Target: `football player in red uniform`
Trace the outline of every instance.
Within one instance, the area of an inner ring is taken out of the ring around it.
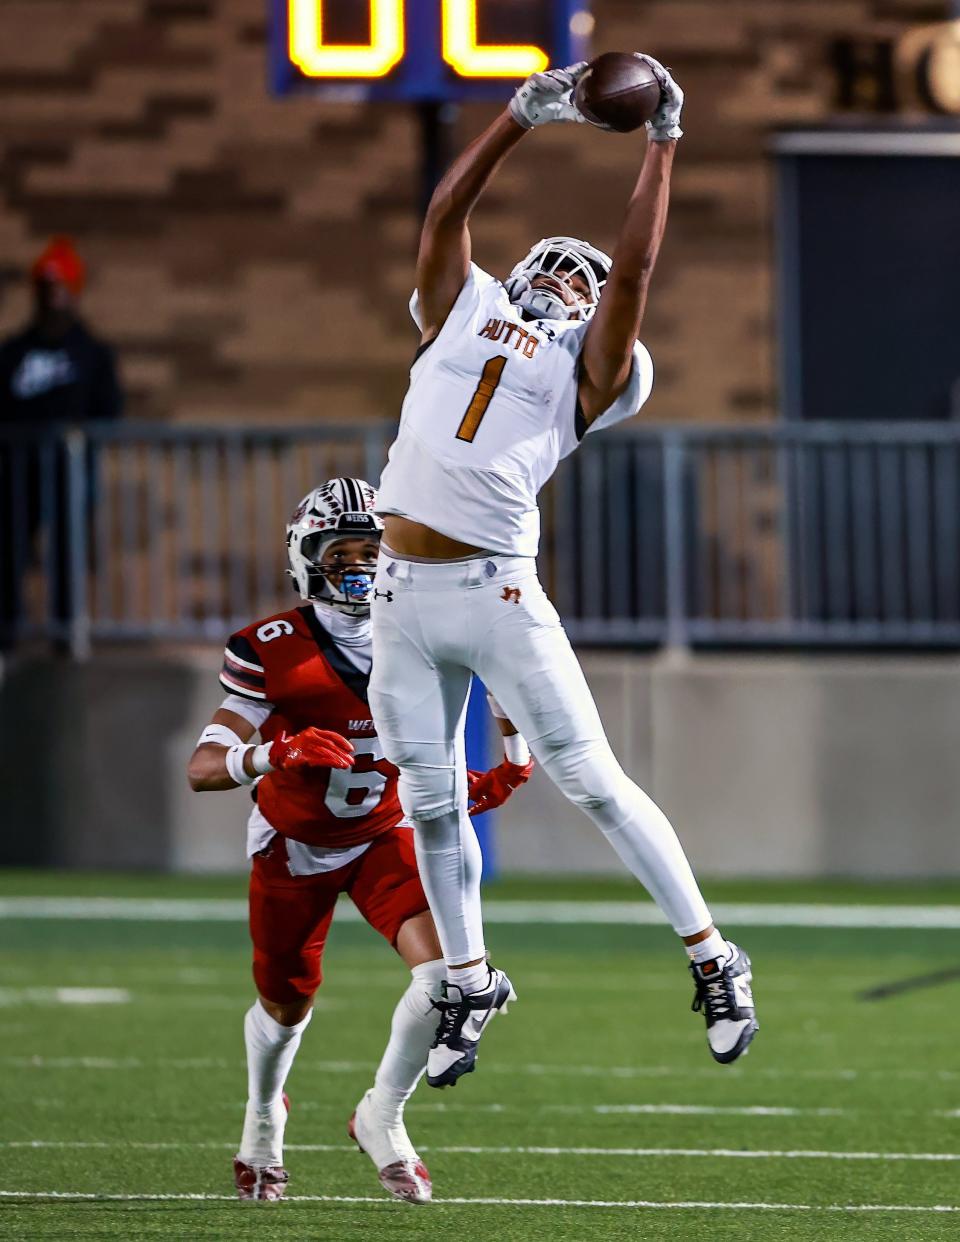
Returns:
[[[374,513],[375,491],[363,480],[333,479],[307,495],[286,527],[290,571],[305,604],[254,623],[229,638],[220,679],[227,695],[200,739],[188,768],[194,790],[223,790],[250,785],[255,801],[248,825],[248,854],[251,858],[250,921],[258,999],[247,1013],[244,1026],[248,1069],[248,1101],[240,1147],[233,1166],[240,1198],[280,1199],[289,1178],[283,1166],[283,1137],[288,1105],[283,1089],[321,982],[321,958],[338,896],[346,891],[369,923],[391,943],[412,971],[412,982],[395,1009],[389,1041],[374,1080],[349,1122],[349,1133],[375,1163],[381,1183],[399,1199],[422,1204],[431,1198],[430,1176],[404,1129],[403,1110],[423,1073],[437,1024],[434,1003],[446,971],[417,868],[412,829],[405,825],[397,793],[397,769],[384,759],[366,697],[372,659],[369,608],[382,523]],[[500,805],[533,769],[527,759],[470,776],[477,812]],[[525,745],[507,721],[499,721],[513,759]]]

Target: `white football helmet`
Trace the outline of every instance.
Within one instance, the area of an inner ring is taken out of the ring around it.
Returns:
[[[515,266],[504,284],[511,302],[531,318],[560,320],[589,319],[596,309],[601,292],[612,266],[612,259],[603,252],[583,241],[569,237],[552,237],[539,241],[522,261]],[[532,288],[532,281],[537,275],[551,276],[560,271],[579,276],[587,283],[590,291],[589,299],[576,294],[574,305],[567,304],[559,290],[546,287]]]
[[[349,478],[333,478],[309,493],[300,503],[287,526],[287,545],[290,568],[288,572],[303,599],[321,602],[352,615],[368,615],[373,587],[373,574],[369,565],[364,563],[337,566],[335,583],[321,564],[328,546],[340,539],[361,537],[379,541],[384,525],[374,511],[376,492],[365,480]]]

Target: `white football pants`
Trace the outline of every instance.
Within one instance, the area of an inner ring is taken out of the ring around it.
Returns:
[[[479,850],[467,810],[464,722],[472,672],[481,678],[527,741],[537,761],[564,794],[596,823],[629,869],[655,899],[679,935],[690,936],[707,928],[712,920],[674,830],[659,808],[624,774],[607,741],[593,698],[556,612],[539,583],[533,558],[493,556],[454,563],[423,563],[394,559],[381,551],[372,606],[373,664],[368,696],[385,756],[400,769],[399,792],[404,811],[414,821],[418,863],[448,965],[480,959],[484,951],[479,889]]]

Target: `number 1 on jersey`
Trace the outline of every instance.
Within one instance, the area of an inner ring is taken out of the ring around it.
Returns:
[[[507,355],[498,355],[489,359],[485,365],[478,385],[456,433],[456,438],[465,442],[472,443],[500,382],[504,368],[508,360]]]

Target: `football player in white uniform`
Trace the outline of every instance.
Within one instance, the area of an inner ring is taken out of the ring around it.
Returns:
[[[372,607],[374,654],[370,701],[385,754],[400,769],[400,800],[415,825],[419,870],[435,918],[447,968],[441,1017],[426,1076],[433,1087],[449,1085],[474,1068],[477,1042],[488,1021],[514,994],[507,975],[486,965],[481,911],[479,850],[469,817],[462,729],[471,676],[477,674],[492,692],[494,711],[514,721],[540,764],[567,797],[596,823],[627,866],[659,904],[687,948],[695,984],[694,1009],[705,1011],[709,1047],[715,1059],[728,1064],[745,1052],[756,1031],[749,958],[716,930],[675,832],[663,813],[623,772],[610,749],[583,673],[535,571],[539,534],[538,491],[583,437],[635,415],[652,389],[652,360],[638,337],[653,268],[664,232],[683,95],[667,70],[650,57],[643,57],[661,84],[661,105],[648,125],[646,152],[612,259],[584,242],[562,236],[541,241],[502,283],[472,263],[469,219],[477,201],[508,153],[534,129],[546,123],[582,121],[571,95],[585,65],[533,75],[516,93],[509,106],[456,160],[432,197],[422,234],[411,310],[422,335],[395,441],[380,486],[377,508],[385,523]]]

